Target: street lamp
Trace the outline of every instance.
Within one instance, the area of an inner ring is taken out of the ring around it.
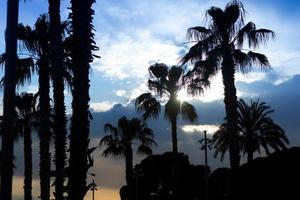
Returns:
[[[201,145],[204,141],[204,145],[201,146],[200,150],[204,150],[205,160],[205,200],[208,200],[208,165],[207,150],[208,148],[211,149],[210,143],[211,145],[211,140],[209,139],[207,139],[207,131],[204,131],[204,139],[199,140],[199,142]]]

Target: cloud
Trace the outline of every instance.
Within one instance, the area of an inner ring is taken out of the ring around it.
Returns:
[[[104,101],[102,102],[94,102],[90,103],[90,108],[92,111],[93,112],[104,112],[110,110],[112,108],[114,104],[108,101]]]
[[[124,90],[117,90],[116,93],[116,95],[121,97],[126,95],[126,91]]]
[[[203,134],[204,131],[207,131],[208,134],[213,134],[218,130],[219,126],[215,125],[206,124],[202,125],[185,125],[181,127],[181,128],[184,133],[191,134]]]
[[[137,30],[137,35],[134,37],[122,33],[116,34],[113,41],[111,41],[111,37],[107,37],[106,36],[102,38],[102,44],[104,42],[102,46],[103,52],[101,55],[101,59],[97,62],[93,64],[93,68],[101,72],[107,77],[122,80],[129,77],[140,80],[144,80],[148,73],[147,69],[151,63],[156,62],[163,62],[169,64],[175,64],[178,58],[178,53],[181,48],[175,45],[169,41],[162,41],[158,38],[154,38],[148,31]],[[105,42],[106,37],[110,41]]]

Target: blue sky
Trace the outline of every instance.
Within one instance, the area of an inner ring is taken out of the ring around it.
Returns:
[[[147,68],[152,62],[163,62],[170,65],[177,64],[179,58],[188,48],[182,44],[186,41],[185,34],[187,27],[205,24],[204,11],[212,5],[223,7],[226,1],[191,0],[187,1],[183,0],[174,1],[170,0],[147,1],[117,0],[118,1],[98,0],[94,7],[96,14],[94,22],[96,30],[96,41],[100,49],[97,54],[103,57],[92,64],[91,87],[91,107],[95,110],[104,110],[119,102],[125,104],[147,88],[144,82],[148,79]],[[297,31],[299,15],[300,5],[299,1],[286,1],[272,0],[266,1],[252,0],[243,2],[248,12],[247,19],[255,22],[260,27],[265,27],[274,30],[277,35],[277,39],[270,42],[267,47],[258,50],[267,54],[274,69],[273,73],[280,74],[280,79],[286,79],[290,76],[300,73],[300,69],[297,65],[300,59],[300,46],[298,39],[300,35]],[[40,14],[47,12],[47,3],[39,0],[32,0],[25,3],[21,0],[20,7],[20,22],[31,25]],[[214,96],[221,99],[220,91],[220,76],[209,91],[205,94],[203,99],[207,96]],[[237,75],[238,80],[252,81],[264,78],[264,74],[257,73],[245,76]],[[66,19],[68,15],[68,1],[62,1],[62,18]],[[0,2],[0,19],[5,19],[5,1]],[[4,45],[3,41],[4,35],[0,36],[0,51],[3,51]],[[5,21],[1,20],[0,32],[4,33]],[[34,90],[34,86],[30,86],[30,90]],[[37,85],[35,80],[32,85]]]
[[[205,24],[205,11],[212,5],[223,7],[227,1],[218,0],[115,0],[98,0],[94,6],[96,13],[94,21],[96,31],[95,39],[100,49],[96,54],[101,56],[101,59],[96,59],[92,66],[90,95],[91,99],[91,109],[96,113],[91,127],[95,145],[101,136],[103,122],[114,122],[123,114],[134,115],[130,101],[147,90],[146,83],[148,76],[147,68],[154,62],[163,62],[169,65],[177,64],[179,56],[187,51],[187,47],[182,44],[186,41],[185,34],[188,27]],[[299,76],[300,72],[300,22],[300,1],[294,0],[287,1],[277,0],[243,0],[247,12],[247,21],[254,21],[257,26],[274,30],[276,34],[276,39],[269,42],[267,46],[257,50],[267,55],[273,68],[268,74],[255,71],[246,75],[237,74],[236,78],[239,97],[248,98],[259,98],[266,101],[277,111],[274,117],[286,130],[294,146],[300,144],[300,137],[296,135],[300,129],[299,125],[300,117],[296,110],[300,108]],[[180,148],[190,156],[191,160],[195,163],[201,162],[201,158],[198,154],[198,148],[195,142],[200,136],[194,134],[193,130],[214,129],[223,119],[224,113],[222,101],[223,89],[221,76],[217,75],[212,81],[212,87],[200,97],[193,98],[186,96],[183,92],[180,98],[194,103],[198,109],[200,118],[195,127],[180,121]],[[124,183],[123,170],[123,161],[119,160],[98,158],[96,162],[95,171],[98,175],[97,182],[102,188],[99,192],[104,200],[113,200],[118,199],[118,188]],[[25,3],[20,0],[20,23],[32,25],[39,15],[47,12],[47,0],[30,0]],[[4,51],[4,32],[6,20],[6,1],[2,0],[0,4],[0,52]],[[167,151],[170,145],[168,141],[169,135],[162,134],[157,136],[163,143],[155,152]],[[165,121],[159,128],[156,122],[150,122],[157,132],[168,132],[168,125]],[[63,0],[62,11],[62,18],[66,20],[69,10],[67,9],[69,1]],[[37,83],[34,79],[32,84],[21,90],[37,91]],[[217,160],[211,161],[215,167],[225,165]],[[70,95],[66,90],[68,107],[70,108]],[[17,168],[18,174],[22,175],[22,168]],[[22,155],[18,161],[22,165]],[[20,146],[18,152],[22,153]],[[100,156],[98,151],[95,156]],[[36,182],[34,187],[38,187]],[[120,102],[123,106],[118,105]]]

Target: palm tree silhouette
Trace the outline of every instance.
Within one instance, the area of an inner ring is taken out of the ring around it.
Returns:
[[[73,92],[72,108],[73,114],[71,119],[70,148],[69,168],[68,193],[68,198],[74,200],[82,200],[90,188],[87,188],[86,178],[89,167],[88,159],[89,145],[89,115],[90,117],[89,108],[89,76],[90,64],[93,60],[94,56],[91,51],[97,50],[95,45],[92,22],[94,13],[92,6],[95,1],[93,0],[71,0],[71,12],[70,16],[71,20],[71,52],[70,56],[72,60],[72,69],[74,77],[72,92]]]
[[[243,48],[245,42],[247,41],[250,49],[257,49],[261,44],[265,44],[267,40],[275,36],[273,31],[265,29],[256,29],[256,26],[252,21],[244,25],[245,10],[242,3],[237,0],[233,0],[226,5],[224,10],[217,7],[211,7],[206,13],[209,20],[209,24],[208,28],[197,26],[188,29],[187,34],[188,40],[196,43],[190,48],[188,53],[182,57],[181,62],[184,64],[190,62],[194,64],[193,69],[188,73],[189,77],[189,84],[191,89],[197,90],[202,89],[201,84],[205,83],[212,76],[216,75],[218,71],[222,72],[224,91],[224,101],[225,105],[227,122],[229,131],[232,135],[229,149],[230,155],[230,163],[233,168],[238,167],[240,158],[239,151],[237,129],[237,119],[238,115],[237,110],[237,100],[235,82],[235,72],[238,71],[245,73],[251,71],[253,65],[259,65],[261,70],[270,69],[270,65],[266,56]]]
[[[36,73],[37,69],[33,58],[32,57],[20,58],[22,57],[17,57],[16,70],[16,75],[15,73],[16,79],[16,87],[23,86],[27,83],[30,83],[32,75]],[[7,57],[5,53],[4,53],[0,55],[0,67],[4,65],[6,61],[6,57]],[[4,76],[0,81],[0,88],[3,88],[4,84]]]
[[[197,118],[197,114],[194,106],[186,102],[182,102],[177,99],[177,95],[180,90],[184,87],[184,83],[182,79],[184,75],[184,71],[181,67],[177,66],[173,66],[170,68],[166,65],[162,63],[157,63],[150,66],[149,71],[151,79],[148,80],[148,85],[150,90],[156,92],[161,98],[165,97],[169,98],[165,106],[165,110],[164,114],[165,118],[169,120],[171,124],[172,128],[172,136],[173,152],[178,154],[177,139],[177,118],[180,113],[184,120],[185,119],[191,122],[195,121]],[[152,96],[150,93],[146,93],[139,96],[136,100],[136,104],[137,110],[144,111],[144,118],[153,117],[157,117],[160,110],[160,106]]]
[[[49,95],[50,89],[50,74],[49,51],[49,23],[46,15],[41,15],[37,20],[32,30],[29,26],[25,26],[19,23],[18,32],[18,38],[22,43],[27,51],[37,56],[38,75],[39,89],[39,103],[40,107],[39,111],[40,121],[39,131],[40,145],[40,175],[41,197],[42,200],[46,200],[50,198],[50,168],[49,170],[50,162],[49,150],[50,136],[51,135],[50,128],[50,99]]]
[[[37,96],[30,93],[23,93],[16,96],[16,123],[15,128],[16,126],[16,131],[22,135],[24,139],[24,200],[32,200],[32,140],[31,138],[32,130],[37,129],[38,125],[38,119],[36,102]]]
[[[13,134],[11,134],[14,130],[14,123],[15,115],[14,117],[15,101],[15,92],[16,84],[15,80],[17,56],[17,42],[16,31],[18,23],[19,0],[12,0],[7,2],[7,12],[6,35],[6,47],[7,61],[5,65],[5,79],[4,83],[3,106],[3,114],[4,118],[3,133],[1,149],[2,155],[2,159],[5,160],[5,164],[0,163],[1,176],[0,195],[0,199],[11,200],[12,198],[12,188],[13,166],[13,160],[14,138]]]
[[[55,158],[54,160],[56,168],[56,172],[63,171],[66,163],[66,137],[67,133],[66,126],[67,120],[66,113],[66,109],[64,101],[64,75],[65,70],[63,43],[63,39],[62,35],[64,31],[62,25],[60,15],[60,0],[48,0],[49,8],[50,32],[50,63],[52,70],[53,89],[54,111],[54,124],[53,129],[55,138],[54,142],[55,148]],[[54,195],[56,200],[64,200],[64,177],[56,174],[55,186],[55,190]]]
[[[137,148],[137,152],[148,155],[152,154],[152,150],[149,146],[156,145],[155,141],[153,139],[154,137],[152,129],[148,128],[145,122],[137,118],[128,119],[124,116],[118,120],[118,126],[116,127],[108,123],[104,125],[104,131],[110,134],[103,137],[100,142],[100,146],[104,146],[108,147],[103,151],[103,156],[108,156],[108,155],[125,157],[126,182],[129,189],[129,194],[133,199],[133,190],[132,186],[133,182],[133,151],[132,146],[135,141],[141,142]]]
[[[239,142],[240,150],[244,155],[247,154],[248,163],[253,160],[253,155],[256,151],[261,155],[261,147],[263,148],[265,153],[268,155],[270,154],[270,148],[278,151],[281,149],[285,149],[287,144],[289,144],[289,141],[285,134],[284,130],[271,119],[268,115],[274,112],[265,102],[253,101],[251,100],[250,104],[247,104],[244,100],[240,99],[238,102],[238,126]],[[226,122],[221,125],[218,131],[214,134],[212,142],[216,151],[214,155],[217,156],[219,153],[221,156],[221,160],[223,160],[225,154],[229,149],[230,140],[231,135],[228,131],[227,122]]]

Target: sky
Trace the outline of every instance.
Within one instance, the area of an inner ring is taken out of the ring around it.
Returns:
[[[177,65],[180,57],[189,49],[186,45],[186,31],[189,27],[206,25],[205,11],[212,6],[217,6],[223,8],[227,1],[219,0],[130,0],[98,0],[94,5],[95,13],[94,21],[95,29],[95,39],[100,51],[94,52],[102,58],[94,60],[91,70],[90,107],[93,112],[94,118],[91,125],[92,144],[96,146],[103,134],[103,124],[109,122],[115,124],[121,115],[137,116],[133,108],[132,100],[140,94],[147,91],[148,67],[155,62],[162,62],[168,65]],[[267,55],[272,66],[272,71],[263,74],[257,70],[246,75],[236,74],[237,93],[239,98],[252,99],[259,99],[265,101],[275,109],[273,117],[285,130],[290,140],[292,145],[300,145],[299,125],[300,119],[299,111],[300,107],[300,45],[299,41],[300,35],[300,2],[296,0],[263,0],[243,0],[244,5],[247,11],[246,20],[255,22],[258,28],[267,28],[273,30],[276,34],[276,39],[256,51],[261,52]],[[223,92],[222,78],[219,73],[212,81],[212,86],[199,97],[189,97],[183,92],[179,95],[180,99],[193,103],[197,109],[200,118],[196,123],[192,124],[180,120],[178,129],[179,145],[180,150],[189,155],[191,162],[196,164],[203,163],[203,154],[199,150],[198,140],[202,137],[201,131],[206,130],[212,134],[224,119]],[[95,165],[92,171],[97,174],[96,181],[99,186],[96,196],[99,200],[119,200],[118,190],[124,183],[124,161],[120,159],[106,158],[101,158],[101,148],[95,154]],[[25,3],[20,0],[20,22],[32,26],[39,15],[47,12],[47,1],[35,0],[30,0]],[[170,128],[168,123],[161,118],[162,120],[149,122],[149,126],[153,128],[159,145],[154,150],[155,154],[171,150]],[[22,198],[22,141],[16,145],[17,164],[16,175],[14,181],[16,190],[14,191],[15,199]],[[4,33],[6,14],[6,1],[2,0],[0,4],[0,33]],[[62,0],[62,19],[67,19],[69,11],[69,1]],[[19,89],[19,91],[37,91],[37,82],[34,77],[31,84]],[[227,165],[226,160],[222,163],[210,156],[210,163],[213,168]],[[38,196],[38,171],[36,169],[34,186],[35,195]],[[4,34],[0,34],[0,52],[4,52]],[[71,99],[70,94],[66,89],[68,112],[71,112],[70,105]],[[142,156],[135,156],[135,163],[142,159]],[[38,152],[38,141],[33,148]],[[38,169],[36,163],[34,168]],[[38,159],[37,152],[35,158]]]

